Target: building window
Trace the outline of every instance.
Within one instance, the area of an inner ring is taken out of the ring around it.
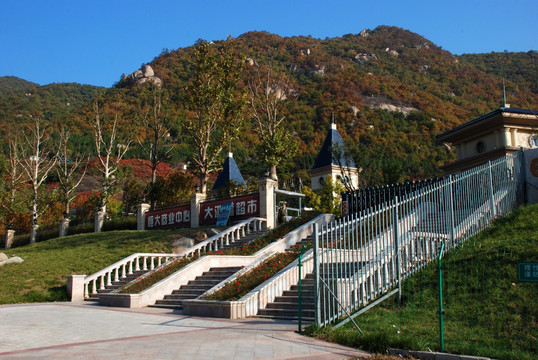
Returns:
[[[531,148],[535,148],[538,147],[538,135],[532,135],[529,139],[529,144]]]
[[[479,153],[483,153],[485,151],[486,147],[484,142],[483,141],[479,141],[476,146],[476,151]]]

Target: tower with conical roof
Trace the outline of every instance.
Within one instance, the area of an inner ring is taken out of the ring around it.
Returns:
[[[329,174],[334,181],[340,181],[349,188],[357,188],[358,184],[358,171],[352,159],[347,159],[344,155],[344,143],[335,123],[333,121],[320,151],[316,159],[313,168],[308,172],[311,176],[311,188],[315,191],[321,189],[324,182]]]
[[[246,183],[233,157],[233,153],[229,152],[227,157],[224,162],[222,171],[220,171],[212,190],[217,190],[226,187],[230,181],[234,181],[236,185],[243,185],[246,189]]]

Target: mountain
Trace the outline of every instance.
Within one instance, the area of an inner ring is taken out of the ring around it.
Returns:
[[[287,126],[299,141],[299,152],[293,162],[279,167],[279,176],[284,179],[299,176],[305,177],[323,141],[333,116],[357,166],[363,169],[362,176],[366,185],[438,175],[442,164],[455,156],[448,146],[436,142],[435,135],[498,108],[503,100],[502,78],[505,78],[507,101],[514,107],[538,109],[538,75],[536,50],[525,53],[503,53],[455,55],[417,34],[397,27],[381,26],[375,29],[333,38],[318,39],[307,36],[285,37],[258,31],[248,32],[234,39],[237,54],[246,57],[245,75],[259,64],[272,64],[276,72],[289,73],[297,98],[284,104]],[[35,113],[50,121],[61,119],[79,130],[86,119],[92,116],[89,102],[98,93],[105,91],[105,97],[120,94],[127,99],[134,96],[137,85],[132,81],[135,74],[123,78],[110,89],[72,84],[58,84],[25,86],[24,80],[2,79],[0,89],[0,124],[13,123],[19,117]],[[137,73],[162,83],[163,88],[170,92],[174,105],[181,108],[183,91],[192,74],[194,46],[172,50],[165,50],[150,62],[151,72],[146,66]],[[243,137],[232,145],[235,159],[244,176],[258,177],[264,167],[255,156],[256,138],[246,128]],[[190,151],[183,146],[175,160],[186,161]],[[181,134],[174,134],[177,142],[181,144]],[[215,41],[216,47],[223,42]]]
[[[395,27],[381,26],[373,30],[364,30],[357,34],[346,34],[341,37],[318,39],[306,36],[285,37],[258,31],[246,33],[235,39],[237,50],[247,58],[246,68],[272,62],[274,68],[283,72],[288,69],[298,96],[297,100],[286,105],[286,115],[291,131],[297,134],[300,142],[299,155],[294,163],[280,169],[285,172],[309,169],[325,135],[333,114],[345,142],[352,145],[350,151],[359,167],[364,169],[363,175],[371,184],[389,180],[386,174],[391,173],[390,179],[416,178],[440,174],[439,166],[455,156],[446,145],[436,143],[434,135],[498,108],[502,103],[503,96],[502,79],[505,78],[508,101],[515,107],[538,109],[536,52],[522,53],[483,54],[456,56],[417,34]],[[161,80],[164,88],[180,93],[188,81],[192,70],[193,46],[172,51],[165,50],[150,63],[155,76]],[[246,136],[243,142],[235,144],[234,156],[240,168],[250,172],[254,153],[251,145],[257,140]],[[134,87],[127,77],[116,84],[118,88]],[[253,175],[260,167],[252,167]]]
[[[88,85],[81,85],[77,83],[55,83],[42,86],[25,80],[14,77],[2,77],[0,80],[0,123],[4,131],[23,122],[29,121],[32,117],[42,117],[46,122],[50,122],[55,124],[68,123],[68,126],[76,127],[79,124],[73,122],[72,115],[77,114],[83,106],[91,102],[94,97],[99,93],[105,92],[106,88]]]
[[[10,90],[21,89],[25,89],[34,86],[38,85],[34,83],[14,76],[2,76],[4,77],[0,77],[0,93],[2,93],[6,92]]]

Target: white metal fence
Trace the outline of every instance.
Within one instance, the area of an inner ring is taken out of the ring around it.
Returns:
[[[399,282],[437,258],[441,243],[445,243],[445,251],[451,249],[488,226],[495,217],[504,215],[516,207],[520,199],[521,183],[520,174],[522,154],[518,152],[514,154],[425,186],[400,198],[396,197],[390,201],[334,221],[325,226],[315,226],[314,257],[314,269],[316,281],[316,323],[321,326],[336,322],[365,306],[369,307],[398,292]]]

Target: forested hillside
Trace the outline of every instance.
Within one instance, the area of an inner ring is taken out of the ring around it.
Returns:
[[[286,125],[299,144],[297,153],[293,159],[279,166],[279,177],[284,180],[302,176],[304,183],[308,181],[306,172],[312,165],[333,116],[356,164],[363,169],[363,185],[440,175],[439,166],[455,156],[446,146],[435,141],[436,134],[498,108],[502,101],[502,78],[506,83],[507,101],[514,107],[538,109],[538,85],[537,53],[498,53],[455,56],[417,34],[396,27],[382,26],[375,29],[321,40],[306,36],[286,38],[264,32],[250,32],[235,38],[234,53],[245,58],[243,87],[258,66],[269,66],[282,75],[288,74],[294,95],[282,102],[282,113],[286,118]],[[68,124],[91,147],[90,123],[94,117],[91,102],[95,95],[106,89],[76,84],[55,84],[40,86],[20,80],[2,78],[0,82],[0,122],[6,130],[37,116],[53,124]],[[185,89],[193,73],[193,46],[170,51],[166,49],[149,64],[168,95],[169,114],[178,125],[170,132],[176,146],[171,155],[175,163],[190,161],[191,149],[186,147],[179,129],[183,117],[189,110],[184,106]],[[266,169],[254,149],[259,142],[246,121],[242,134],[230,147],[245,177],[257,177]],[[101,98],[124,104],[119,107],[126,124],[139,114],[136,98],[139,85],[128,76],[123,76],[112,89],[107,89]],[[144,157],[145,153],[135,143],[127,157]],[[128,74],[137,69],[125,69]]]
[[[25,89],[37,85],[37,84],[28,81],[12,76],[3,76],[5,77],[0,77],[0,93],[4,93],[15,89]]]

